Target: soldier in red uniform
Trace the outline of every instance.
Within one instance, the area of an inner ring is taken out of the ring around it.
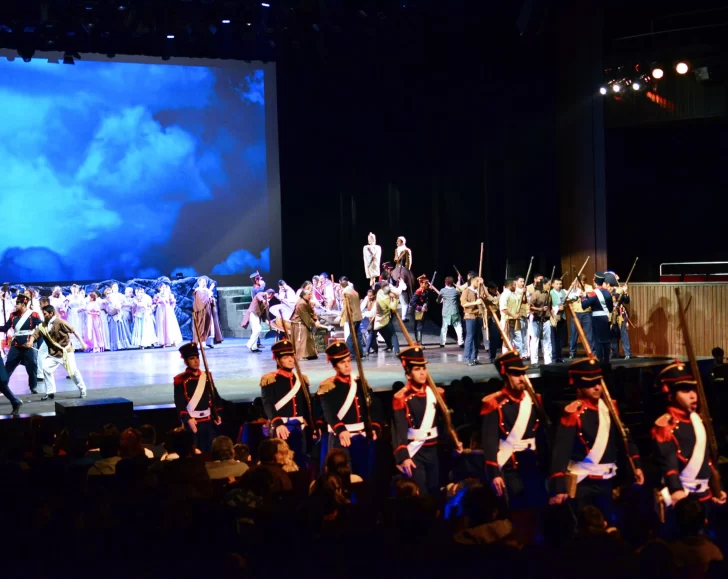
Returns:
[[[720,496],[713,496],[708,483],[715,468],[709,457],[708,444],[705,427],[698,411],[698,397],[696,391],[696,381],[688,367],[681,362],[675,361],[658,375],[657,382],[668,398],[668,405],[665,413],[656,420],[651,434],[657,445],[659,463],[665,487],[659,492],[666,506],[671,506],[691,494],[703,502],[711,501],[720,504],[726,504],[726,493],[722,490]]]
[[[501,390],[485,397],[482,402],[481,412],[482,420],[482,443],[485,459],[485,469],[492,486],[499,498],[506,494],[512,509],[541,507],[546,504],[545,477],[539,466],[537,448],[544,445],[545,441],[541,436],[543,430],[534,401],[525,390],[525,375],[528,368],[517,351],[510,351],[495,358],[495,364],[505,384]]]
[[[352,373],[352,360],[346,342],[335,342],[326,348],[327,357],[336,371],[336,375],[328,378],[320,384],[317,393],[328,426],[329,436],[328,449],[337,448],[343,449],[347,454],[353,472],[366,480],[371,470],[372,448],[366,437],[365,426],[368,407],[360,378]],[[380,434],[381,428],[377,412],[373,411],[371,419],[372,436],[375,441]]]
[[[28,340],[35,330],[42,325],[43,320],[38,313],[28,309],[29,298],[26,294],[18,293],[16,297],[16,307],[14,312],[10,314],[7,322],[0,328],[0,332],[7,332],[13,328],[14,334],[6,360],[3,373],[0,377],[0,383],[5,382],[6,387],[14,371],[21,362],[24,366],[28,374],[29,389],[33,394],[37,393],[37,349],[27,346]],[[12,395],[8,397],[13,405],[13,414],[17,414],[16,410],[22,402]]]
[[[195,434],[196,447],[203,452],[210,451],[213,440],[216,434],[215,427],[221,424],[220,411],[222,410],[220,398],[207,373],[200,370],[200,362],[199,351],[196,343],[192,342],[179,347],[180,354],[186,365],[185,371],[174,377],[174,395],[175,405],[185,429]]]
[[[554,444],[550,483],[552,497],[549,502],[559,504],[568,499],[566,476],[576,477],[575,509],[578,513],[584,506],[592,504],[600,508],[606,519],[610,521],[613,508],[612,497],[613,485],[617,470],[617,458],[624,448],[619,431],[611,419],[608,409],[602,398],[602,371],[596,359],[584,358],[571,363],[568,370],[569,382],[577,388],[577,400],[565,407],[558,427]],[[635,481],[639,486],[645,482],[637,447],[629,437],[630,455],[636,467]]]
[[[440,478],[437,446],[440,433],[438,429],[442,419],[441,411],[436,402],[435,396],[427,384],[426,360],[422,348],[417,346],[402,350],[399,355],[408,383],[393,396],[394,423],[395,429],[393,437],[395,461],[398,469],[406,476],[416,482],[422,494],[433,494],[438,492],[440,485]],[[443,390],[438,388],[442,395]]]
[[[294,459],[301,469],[308,465],[307,454],[307,445],[305,428],[314,426],[309,423],[308,406],[301,378],[295,373],[295,351],[291,340],[284,339],[275,343],[272,347],[272,352],[278,367],[277,371],[268,373],[262,376],[260,383],[264,410],[270,422],[270,435],[287,441],[290,448],[294,453]],[[303,375],[304,380],[308,383],[308,379]]]

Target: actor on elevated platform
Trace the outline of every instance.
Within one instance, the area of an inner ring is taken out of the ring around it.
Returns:
[[[592,504],[598,507],[609,522],[613,508],[612,495],[617,468],[617,458],[625,449],[617,427],[612,421],[607,405],[602,399],[603,389],[601,384],[602,370],[595,359],[583,358],[570,363],[568,371],[569,383],[576,387],[578,399],[565,408],[558,427],[554,444],[550,484],[552,496],[550,503],[560,504],[569,498],[567,477],[576,484],[574,500],[577,514],[584,506]],[[638,450],[632,439],[628,438],[631,457],[636,467],[635,482],[639,485],[645,483]]]
[[[407,380],[405,387],[398,391],[393,397],[394,423],[393,439],[395,462],[399,470],[406,476],[414,480],[422,494],[436,494],[440,487],[440,478],[438,454],[439,427],[442,421],[442,415],[434,394],[427,383],[426,361],[422,347],[416,346],[402,350],[399,355]],[[438,388],[440,395],[444,394],[444,390]]]
[[[272,353],[278,367],[277,371],[263,375],[260,382],[263,404],[267,418],[270,420],[270,437],[279,438],[286,441],[293,452],[295,461],[302,469],[309,463],[306,456],[307,446],[305,429],[309,424],[307,402],[301,379],[295,371],[294,347],[290,340],[285,339],[275,343],[272,347]]]
[[[48,305],[43,307],[44,320],[41,326],[37,327],[28,340],[27,347],[31,347],[34,341],[42,338],[47,347],[48,352],[43,361],[43,372],[46,392],[40,400],[54,399],[56,391],[56,385],[54,375],[55,371],[59,365],[63,365],[67,373],[77,387],[81,398],[85,398],[87,393],[85,384],[82,376],[76,365],[71,337],[75,335],[80,339],[75,329],[67,322],[58,316],[55,307]]]
[[[594,341],[596,345],[595,354],[603,365],[608,364],[610,357],[611,340],[609,316],[613,308],[613,302],[610,290],[612,282],[616,285],[616,280],[612,274],[596,273],[594,277],[596,288],[581,299],[582,309],[590,308],[592,312],[592,321]]]
[[[382,248],[376,244],[376,236],[370,232],[368,236],[368,245],[364,246],[363,251],[365,274],[370,283],[370,287],[373,287],[380,275],[380,268]]]
[[[352,373],[352,357],[345,342],[335,342],[326,348],[327,357],[336,371],[336,375],[328,378],[321,383],[317,392],[329,432],[329,448],[341,448],[346,452],[353,472],[366,480],[371,472],[373,446],[367,440],[365,429],[368,407],[359,377]],[[373,441],[377,439],[381,431],[381,425],[373,410],[371,420]]]
[[[212,347],[211,341],[217,344],[224,340],[218,319],[216,301],[213,294],[215,286],[213,282],[208,288],[206,276],[198,278],[198,286],[195,291],[193,310],[197,315],[200,328],[198,339],[200,342],[205,343],[208,347]]]
[[[174,377],[174,395],[175,405],[185,429],[194,434],[197,448],[203,452],[209,452],[216,434],[216,426],[220,425],[222,421],[220,415],[222,407],[220,398],[209,377],[206,372],[200,370],[200,356],[198,346],[194,341],[179,348],[180,354],[186,365],[185,371]]]
[[[660,494],[666,506],[671,506],[691,494],[703,502],[711,500],[719,504],[726,504],[726,493],[722,490],[720,496],[713,496],[708,483],[715,469],[709,457],[706,429],[698,412],[698,397],[696,391],[696,381],[688,367],[681,362],[676,361],[664,369],[657,377],[658,385],[668,397],[667,411],[656,420],[652,432],[652,438],[657,443],[658,460],[665,487],[661,490]]]
[[[38,314],[28,309],[29,296],[18,292],[16,299],[15,311],[9,315],[8,320],[0,329],[0,331],[7,333],[12,328],[14,333],[4,368],[7,377],[0,376],[0,381],[9,380],[15,370],[20,363],[24,365],[28,374],[29,388],[32,394],[37,393],[37,349],[27,346],[28,340],[37,327],[41,325],[42,320]],[[17,405],[13,403],[13,409]],[[9,397],[12,403],[13,398]]]
[[[525,375],[528,368],[517,351],[510,351],[495,358],[495,365],[505,384],[501,390],[485,397],[482,402],[481,412],[482,420],[482,441],[488,477],[494,490],[499,497],[507,495],[511,508],[515,509],[544,506],[547,500],[544,474],[539,467],[537,451],[543,440],[537,441],[543,431],[534,402],[526,390]]]

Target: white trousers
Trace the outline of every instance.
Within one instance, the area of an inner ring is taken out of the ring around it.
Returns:
[[[57,367],[62,364],[62,358],[58,358],[53,356],[47,355],[44,360],[43,365],[43,371],[46,389],[46,394],[55,394],[56,388],[54,373]],[[71,378],[82,394],[86,394],[86,387],[79,369],[76,367],[75,371]]]
[[[521,341],[520,330],[516,331],[515,328],[515,324],[510,324],[503,314],[500,321],[501,328],[503,328],[504,332],[508,337],[514,348],[522,355],[521,351],[523,348]],[[502,353],[505,353],[509,351],[504,341],[502,348]]]
[[[249,320],[250,327],[252,332],[250,338],[247,343],[247,347],[252,350],[257,349],[257,344],[258,338],[261,332],[261,321],[259,316],[253,313],[250,313]]]
[[[48,348],[45,339],[40,346],[38,351],[37,358],[37,379],[44,379],[43,367],[43,363],[45,359],[48,355]]]
[[[552,364],[552,342],[551,344],[552,330],[551,325],[547,319],[543,321],[532,319],[529,328],[529,348],[531,360],[531,364],[538,364],[539,360],[539,342],[543,350],[544,364]]]
[[[399,302],[401,309],[401,316],[403,320],[407,319],[409,308],[409,297],[408,292],[403,291],[399,297]]]

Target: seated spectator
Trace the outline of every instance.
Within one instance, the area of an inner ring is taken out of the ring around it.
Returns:
[[[454,541],[459,544],[468,545],[485,545],[501,541],[508,537],[513,529],[512,523],[501,516],[498,499],[491,488],[478,484],[468,488],[463,499],[463,522],[466,528],[455,534]]]
[[[250,466],[250,449],[248,445],[244,443],[238,443],[233,446],[234,457],[238,462],[243,463]]]
[[[245,475],[244,479],[260,471],[264,471],[272,477],[269,486],[270,492],[274,494],[292,490],[292,485],[291,480],[283,466],[288,459],[288,451],[283,449],[279,442],[280,439],[263,439],[260,444],[258,450],[259,463],[250,469]]]
[[[202,457],[196,451],[194,434],[182,428],[174,429],[170,442],[171,454],[175,454],[178,458],[161,463],[158,476],[160,489],[166,491],[169,501],[174,502],[185,500],[211,498],[213,494],[213,487]]]
[[[121,479],[139,485],[143,482],[149,468],[151,461],[142,442],[142,437],[141,432],[135,429],[129,428],[122,433],[119,454],[121,459],[116,466],[116,471],[117,479]]]
[[[172,461],[179,458],[178,454],[173,450],[174,444],[174,438],[177,433],[185,429],[182,427],[178,427],[167,432],[163,446],[164,451],[160,458],[160,461]],[[194,450],[195,454],[202,454],[199,449],[195,448]]]
[[[235,460],[234,455],[234,449],[232,440],[226,436],[218,436],[213,440],[211,451],[213,462],[209,462],[205,464],[208,474],[212,480],[227,479],[235,479],[241,477],[249,468],[247,464]]]
[[[708,572],[713,564],[724,561],[723,555],[720,550],[703,532],[707,523],[704,504],[688,494],[688,497],[681,500],[675,505],[675,516],[679,538],[669,545],[675,559],[675,563],[679,571],[679,576],[688,577],[702,577]]]
[[[148,458],[155,459],[160,459],[165,452],[164,445],[162,444],[157,444],[157,439],[156,430],[151,424],[146,424],[139,427],[142,438],[142,442],[145,449],[145,453]]]
[[[93,466],[88,469],[88,476],[107,476],[114,475],[116,471],[116,465],[122,459],[119,455],[120,445],[120,438],[118,434],[108,433],[101,436],[99,443],[99,451],[102,458],[96,461]]]
[[[395,498],[400,499],[412,498],[420,496],[420,492],[416,482],[411,479],[405,478],[397,480],[395,484]]]

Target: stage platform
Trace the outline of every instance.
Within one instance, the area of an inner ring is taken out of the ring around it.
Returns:
[[[169,347],[163,349],[131,350],[112,352],[80,354],[75,357],[87,385],[89,399],[120,397],[131,400],[137,410],[172,407],[173,403],[172,377],[185,368],[176,348]],[[265,349],[259,354],[252,353],[246,348],[244,339],[228,339],[207,353],[210,368],[221,395],[232,402],[250,402],[260,395],[259,381],[262,374],[275,370],[275,364],[270,351],[274,338],[263,340]],[[444,348],[438,348],[437,339],[433,332],[425,341],[426,355],[430,362],[428,368],[437,384],[449,385],[452,381],[468,376],[475,382],[484,383],[498,376],[493,365],[487,363],[488,353],[480,351],[481,364],[473,367],[466,366],[463,360],[463,350],[453,343]],[[365,372],[373,391],[386,391],[391,389],[394,382],[404,380],[401,364],[395,356],[380,349],[379,353],[364,359]],[[11,378],[10,387],[24,402],[22,416],[39,415],[51,416],[55,414],[53,401],[39,401],[45,385],[40,381],[37,395],[28,394],[27,375],[23,366],[19,366]],[[302,371],[308,376],[314,392],[321,381],[332,374],[332,369],[324,354],[317,360],[301,362]],[[57,400],[78,398],[78,392],[73,383],[65,377],[64,369],[60,367],[56,372]],[[613,367],[645,368],[665,364],[669,358],[634,358],[613,361]],[[9,403],[0,395],[0,415],[6,418],[11,409]],[[564,370],[567,364],[549,365],[549,372],[558,372],[560,365]],[[541,377],[541,366],[528,373],[534,378]]]

